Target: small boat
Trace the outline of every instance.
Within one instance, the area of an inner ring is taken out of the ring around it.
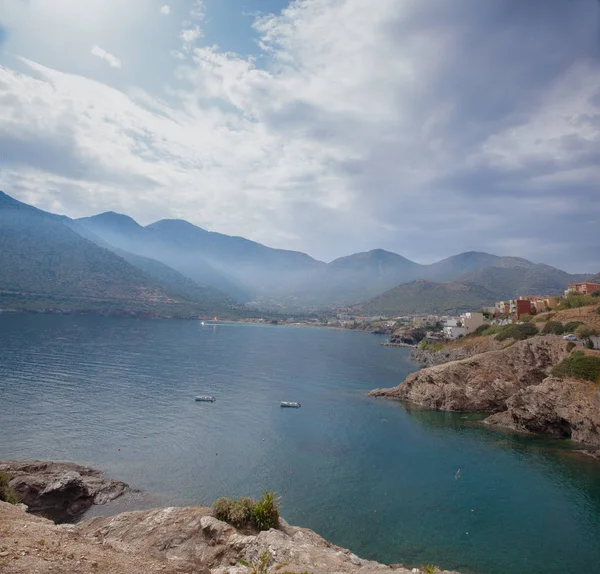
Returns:
[[[301,406],[302,405],[298,402],[290,402],[282,401],[280,406],[282,407],[291,408],[300,408]]]
[[[216,400],[217,399],[213,396],[196,396],[195,399],[195,401],[204,402],[215,402]]]

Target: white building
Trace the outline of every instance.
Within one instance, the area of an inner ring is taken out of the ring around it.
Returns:
[[[443,331],[446,338],[451,339],[456,339],[467,334],[465,327],[460,327],[455,324],[453,325],[448,325],[444,327]]]

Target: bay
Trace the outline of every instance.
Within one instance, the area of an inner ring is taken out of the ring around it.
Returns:
[[[422,411],[364,396],[369,389],[396,385],[417,366],[410,361],[408,349],[380,347],[381,338],[361,333],[315,329],[223,323],[216,326],[184,321],[0,314],[0,458],[69,460],[94,466],[152,495],[152,504],[210,504],[217,496],[258,496],[265,488],[282,494],[282,515],[291,523],[310,528],[361,556],[389,563],[434,563],[466,573],[556,573],[570,571],[600,572],[600,463],[573,454],[573,443],[496,431],[478,424],[479,417]],[[216,395],[216,403],[195,403],[196,394]],[[301,401],[301,409],[280,409],[281,400]]]

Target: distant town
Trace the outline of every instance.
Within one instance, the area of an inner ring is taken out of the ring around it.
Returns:
[[[245,319],[251,322],[334,328],[350,330],[365,331],[377,334],[392,335],[403,329],[407,336],[390,337],[389,345],[400,346],[414,346],[421,340],[455,340],[474,333],[486,325],[502,326],[525,321],[538,314],[551,312],[560,308],[564,301],[578,295],[585,297],[600,293],[600,283],[583,282],[570,284],[562,296],[524,295],[508,300],[498,301],[492,306],[488,306],[455,315],[441,314],[410,314],[392,317],[380,315],[372,316],[363,316],[359,314],[353,314],[345,310],[329,316],[301,319],[292,316],[287,319]],[[594,345],[600,349],[600,341],[595,337]],[[415,337],[415,330],[420,330],[419,334]]]

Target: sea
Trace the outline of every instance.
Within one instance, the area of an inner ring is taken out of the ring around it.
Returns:
[[[431,412],[365,395],[371,388],[395,386],[419,367],[410,360],[409,349],[384,347],[380,336],[339,330],[235,323],[48,315],[4,314],[0,314],[0,459],[43,459],[72,461],[102,469],[109,476],[123,480],[140,491],[92,511],[97,514],[162,505],[209,505],[216,497],[260,496],[264,489],[280,494],[282,516],[291,524],[306,527],[364,558],[410,565],[435,564],[467,574],[600,572],[600,462],[578,454],[574,443],[496,430],[481,424],[482,416]],[[216,396],[214,404],[194,401],[198,394]],[[280,401],[299,401],[300,409],[280,408]]]

